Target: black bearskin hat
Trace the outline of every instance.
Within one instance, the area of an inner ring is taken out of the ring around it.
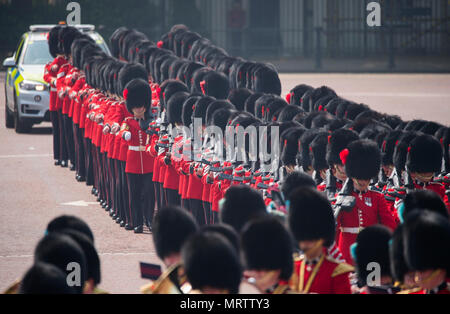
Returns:
[[[274,94],[280,96],[281,94],[281,82],[277,72],[273,69],[265,66],[258,69],[255,73],[255,82],[254,87],[255,92],[259,92],[263,93]]]
[[[314,189],[316,188],[316,184],[312,177],[304,172],[295,171],[291,173],[290,173],[284,180],[281,186],[281,190],[285,199],[290,201],[290,196],[292,192],[299,188],[304,187],[308,187]]]
[[[401,174],[401,171],[405,170],[406,160],[407,162],[408,149],[410,144],[412,140],[420,134],[416,132],[405,132],[399,139],[396,143],[395,146],[394,155],[393,157],[394,165],[398,174]]]
[[[204,96],[199,99],[195,104],[195,106],[193,110],[193,118],[201,118],[202,120],[202,124],[206,126],[206,113],[208,108],[210,104],[216,100],[215,98],[207,96]]]
[[[54,232],[49,234],[41,239],[37,245],[34,252],[34,263],[41,262],[48,263],[56,266],[66,274],[69,275],[70,272],[67,270],[67,266],[71,263],[79,263],[81,272],[80,277],[81,285],[75,287],[78,293],[83,293],[84,284],[87,278],[87,268],[85,255],[79,244],[69,236],[58,232]]]
[[[64,28],[63,29],[61,34],[62,46],[62,50],[66,56],[72,55],[71,54],[71,47],[73,42],[77,37],[81,36],[81,32],[79,31],[74,27],[69,26]]]
[[[101,268],[99,256],[92,240],[86,235],[81,232],[71,229],[65,229],[58,232],[69,236],[77,242],[77,243],[82,249],[86,259],[87,273],[87,279],[92,279],[95,285],[101,284]]]
[[[248,223],[243,229],[241,235],[241,243],[246,269],[253,270],[281,270],[280,279],[288,282],[293,272],[293,242],[290,234],[283,224],[277,219],[273,217],[266,217],[264,218],[255,220]]]
[[[118,76],[120,89],[119,91],[119,95],[122,95],[126,85],[131,81],[135,79],[141,79],[147,81],[148,79],[148,74],[145,68],[145,67],[140,64],[125,64],[120,71]]]
[[[431,190],[423,189],[425,190],[416,190],[411,192],[407,194],[404,200],[402,213],[399,209],[399,215],[402,219],[406,218],[408,214],[415,210],[420,209],[425,209],[431,211],[436,212],[442,215],[448,219],[449,215],[447,208],[444,202],[440,196],[435,192]]]
[[[234,228],[233,229],[230,225],[219,223],[214,223],[216,224],[208,225],[204,225],[200,228],[200,232],[205,233],[211,232],[213,233],[217,233],[225,237],[233,246],[236,250],[236,251],[240,252],[240,239],[239,235]]]
[[[201,96],[197,95],[194,94],[185,100],[182,110],[182,117],[183,125],[190,127],[188,126],[190,126],[192,122],[192,118],[195,104],[200,98],[201,100]]]
[[[260,193],[248,186],[244,185],[235,185],[237,186],[232,186],[226,191],[220,211],[221,222],[231,225],[237,232],[240,232],[244,225],[251,220],[267,214],[265,204],[263,198]]]
[[[229,93],[229,80],[224,74],[213,71],[205,75],[203,81],[199,83],[205,95],[213,97],[217,99],[226,99]]]
[[[381,165],[381,154],[380,150],[375,142],[370,140],[359,140],[349,144],[348,149],[341,152],[340,156],[345,166],[347,177],[364,180],[369,180],[376,177],[379,173]]]
[[[244,111],[245,107],[245,103],[248,98],[252,95],[252,93],[249,89],[243,88],[239,88],[241,89],[235,89],[231,90],[228,96],[228,100],[236,107],[238,111]]]
[[[221,109],[214,111],[212,118],[212,125],[214,125],[220,128],[225,135],[226,126],[228,125],[228,122],[232,116],[232,114],[236,112],[235,110],[224,108],[226,109]]]
[[[147,112],[149,109],[151,104],[152,98],[152,94],[150,86],[148,82],[141,79],[134,79],[126,85],[125,89],[123,93],[126,104],[127,109],[130,114],[133,114],[132,108],[136,108],[145,107]]]
[[[421,173],[435,173],[440,172],[442,164],[443,153],[441,144],[437,139],[430,135],[422,135],[415,138],[410,144],[408,151],[407,164],[408,171],[412,172]]]
[[[405,275],[410,271],[406,263],[404,254],[403,233],[403,226],[401,223],[395,230],[393,234],[392,239],[389,250],[390,258],[390,263],[391,273],[395,281],[398,282],[403,283]]]
[[[423,210],[421,211],[415,211],[409,214],[405,221],[403,237],[406,261],[411,270],[420,271],[443,269],[447,271],[447,277],[450,272],[450,221],[438,213]]]
[[[314,170],[319,171],[324,170],[329,168],[326,158],[329,132],[320,132],[312,142],[310,145],[310,147],[312,155],[312,165],[314,169]]]
[[[59,44],[60,39],[59,36],[61,32],[62,26],[58,25],[58,26],[53,27],[49,33],[48,37],[48,41],[49,51],[52,57],[56,58],[58,54],[62,54],[64,52],[60,49]]]
[[[297,242],[306,241],[311,241],[323,239],[326,247],[330,246],[334,243],[335,233],[335,220],[332,208],[329,202],[325,196],[313,188],[302,187],[292,192],[289,197],[290,203],[288,207],[289,216],[288,219],[289,227],[293,235]]]
[[[400,130],[396,130],[388,133],[385,137],[382,143],[381,149],[382,153],[382,165],[394,165],[393,157],[394,155],[395,149],[395,145],[400,138],[403,133],[404,132]]]
[[[207,287],[218,289],[224,289],[231,294],[238,294],[242,276],[242,268],[238,253],[231,243],[222,235],[212,232],[199,233],[189,238],[182,249],[182,260],[187,278],[193,289],[200,290]]]
[[[156,215],[152,226],[153,228],[153,241],[157,255],[162,260],[170,255],[180,253],[183,245],[189,237],[197,232],[198,228],[197,224],[192,215],[182,208],[174,207],[166,207],[158,211]]]
[[[227,100],[216,100],[211,103],[208,107],[206,113],[206,125],[212,125],[212,117],[215,111],[222,109],[227,109],[234,110],[236,109],[234,105],[230,102]]]
[[[178,92],[172,96],[169,100],[167,104],[167,114],[168,122],[172,124],[183,124],[182,115],[183,105],[186,100],[189,96],[189,93],[185,92]]]
[[[372,270],[369,265],[371,263],[377,263],[380,268],[380,276],[391,276],[389,249],[389,244],[393,233],[386,227],[382,225],[373,225],[362,230],[358,235],[356,241],[356,246],[353,252],[358,280],[361,286],[367,286],[367,279]]]

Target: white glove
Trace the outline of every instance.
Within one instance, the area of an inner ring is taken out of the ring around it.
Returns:
[[[129,131],[123,133],[123,139],[126,141],[130,141],[131,139],[131,132],[127,132]]]

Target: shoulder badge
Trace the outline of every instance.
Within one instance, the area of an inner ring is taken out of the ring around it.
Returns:
[[[332,273],[331,277],[334,278],[340,275],[354,271],[354,267],[346,263],[339,263]]]

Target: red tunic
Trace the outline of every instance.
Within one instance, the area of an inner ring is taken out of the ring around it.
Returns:
[[[188,185],[187,193],[186,198],[189,199],[202,200],[203,185],[200,178],[198,178],[198,177],[195,173],[198,168],[198,164],[195,164],[194,170],[194,174],[189,174]]]
[[[179,186],[179,179],[180,181],[179,175],[176,168],[177,164],[173,162],[173,159],[171,154],[171,163],[168,165],[164,163],[165,170],[165,174],[163,182],[164,182],[163,187],[167,189],[176,190],[178,190]],[[183,138],[182,136],[177,136],[179,137],[176,137],[173,144],[175,147],[179,145]]]
[[[51,84],[53,78],[55,78],[56,79],[61,66],[62,66],[67,63],[67,59],[66,58],[62,56],[58,56],[50,63],[46,66],[44,74],[44,81],[45,81],[50,84],[50,95],[49,110],[52,111],[57,111],[57,97],[56,80]]]
[[[305,264],[305,260],[303,256],[294,260],[294,273],[290,281],[290,285],[293,290],[301,293],[324,294],[351,294],[351,286],[349,277],[350,273],[354,270],[353,267],[345,263],[340,263],[328,256],[324,251],[324,255],[317,264],[309,267]],[[309,281],[311,277],[316,269],[318,267],[313,278],[312,276],[312,281]],[[303,278],[303,287],[302,284],[302,267],[304,271]]]
[[[82,104],[80,98],[79,96],[78,98],[78,93],[82,91],[85,87],[85,78],[86,77],[82,76],[77,81],[72,88],[71,93],[72,95],[73,93],[73,111],[72,115],[73,119],[73,123],[79,125],[80,123],[80,116]]]
[[[350,212],[341,211],[337,219],[337,236],[339,248],[344,258],[348,263],[353,264],[353,260],[350,253],[350,247],[354,242],[355,244],[358,233],[364,228],[377,224],[381,224],[386,226],[393,230],[397,227],[396,223],[388,208],[384,195],[378,192],[372,191],[368,191],[359,195],[355,192],[351,193],[356,199],[356,204],[352,211]]]
[[[151,159],[149,155],[145,152],[145,148],[146,134],[140,127],[138,119],[133,118],[129,117],[124,120],[120,133],[123,138],[127,141],[128,146],[128,150],[126,162],[126,173],[137,174],[147,174],[152,172],[152,169],[150,165]],[[127,136],[131,136],[128,139]]]

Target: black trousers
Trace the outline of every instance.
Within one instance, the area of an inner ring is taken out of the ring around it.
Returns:
[[[123,221],[127,224],[131,224],[130,206],[129,199],[128,182],[127,177],[125,172],[126,166],[126,162],[122,161],[118,161],[119,169],[118,178],[119,185],[118,189],[121,191],[119,192],[120,198],[120,209],[121,213],[120,215]]]
[[[75,165],[75,152],[74,148],[73,131],[72,122],[71,117],[70,119],[68,115],[63,114],[64,134],[65,140],[64,140],[67,150],[69,159],[72,165]]]
[[[159,183],[160,194],[161,202],[161,208],[167,206],[167,201],[166,197],[165,190],[163,187],[163,183]]]
[[[219,213],[214,211],[211,211],[211,219],[210,224],[216,224],[220,223],[219,220]]]
[[[50,111],[50,116],[52,125],[53,139],[53,152],[54,160],[61,160],[60,139],[60,129],[59,131],[60,126],[59,122],[58,113],[57,111]]]
[[[170,205],[176,206],[180,206],[181,204],[180,195],[178,194],[178,190],[169,189],[165,189],[166,195],[167,204]]]
[[[65,137],[64,123],[64,119],[62,114],[61,111],[57,111],[59,130],[59,135],[60,159],[62,161],[67,161],[69,157],[68,158],[68,154],[67,147]]]
[[[191,212],[190,207],[190,201],[187,199],[181,199],[181,207],[185,209],[189,212]]]
[[[192,199],[189,200],[190,204],[190,209],[192,214],[194,218],[197,222],[199,226],[202,226],[206,224],[202,200]]]
[[[79,124],[73,124],[74,137],[75,151],[75,159],[76,171],[77,175],[81,176],[82,177],[86,177],[86,169],[85,156],[84,139],[83,130],[79,128]]]
[[[159,183],[154,181],[154,185],[155,195],[156,205],[158,209],[159,210],[160,210],[162,206],[161,199]]]
[[[146,224],[151,225],[153,221],[154,208],[153,187],[152,174],[133,174],[127,173],[128,186],[129,196],[130,210],[131,226],[136,227],[141,226],[145,223]]]
[[[91,140],[87,138],[84,138],[84,134],[85,130],[83,129],[82,128],[84,147],[84,161],[86,172],[86,183],[89,187],[94,185],[93,161],[92,150],[92,147]]]

